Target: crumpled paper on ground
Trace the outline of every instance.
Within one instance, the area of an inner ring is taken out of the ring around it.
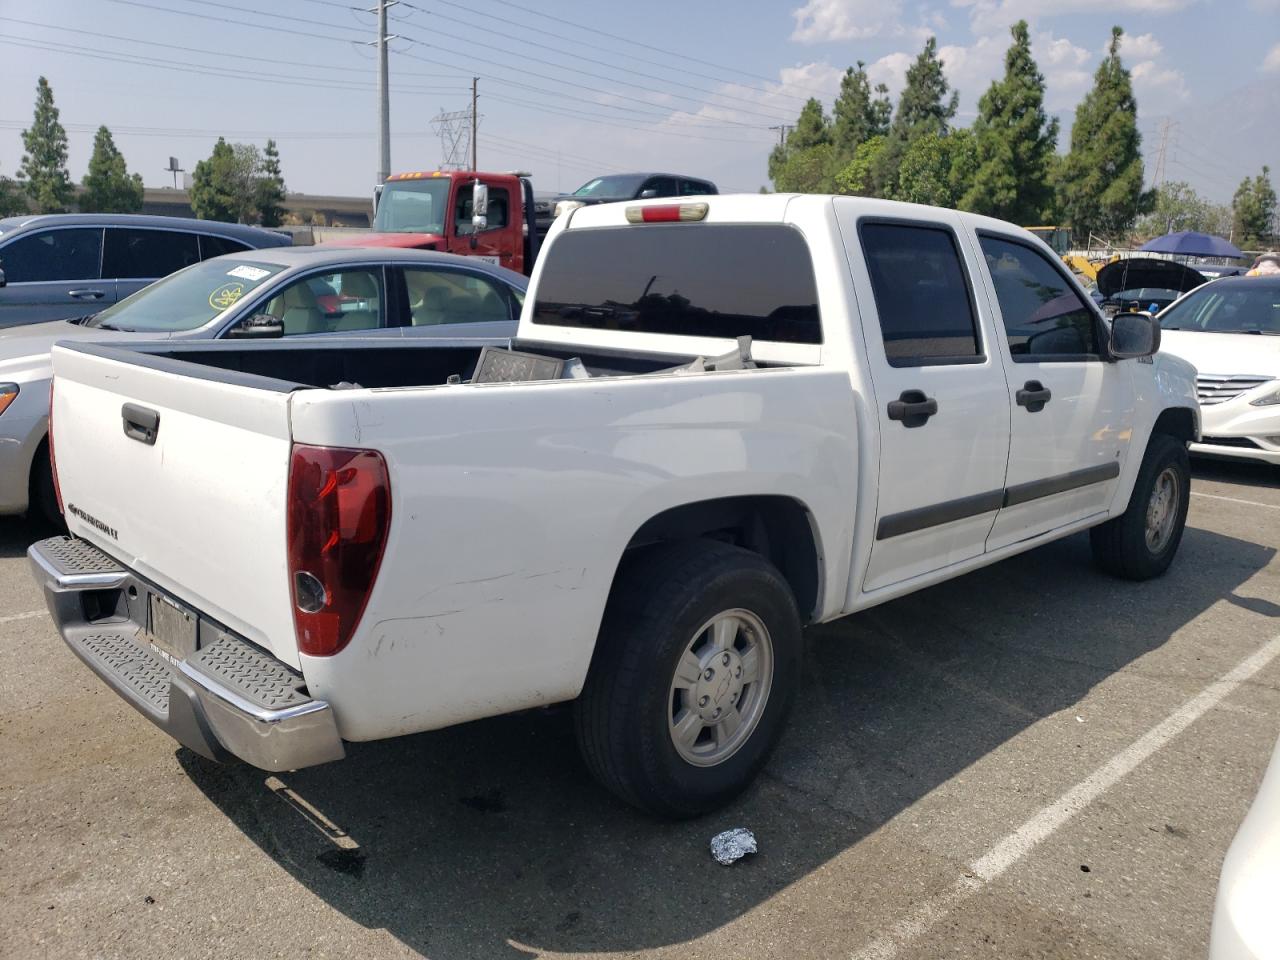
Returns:
[[[710,850],[716,861],[723,865],[730,865],[749,853],[753,854],[758,852],[756,839],[754,835],[748,828],[738,827],[718,834],[710,840]]]

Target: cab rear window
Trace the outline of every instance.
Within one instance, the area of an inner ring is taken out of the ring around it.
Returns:
[[[538,284],[532,319],[537,324],[632,332],[725,338],[749,336],[756,340],[821,344],[822,336],[812,260],[803,236],[792,227],[778,224],[649,224],[620,227],[569,229],[550,248]]]

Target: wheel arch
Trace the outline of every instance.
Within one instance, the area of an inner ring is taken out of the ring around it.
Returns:
[[[786,494],[727,496],[686,503],[663,510],[642,523],[627,543],[624,553],[662,543],[694,539],[711,539],[734,544],[759,554],[775,566],[790,586],[803,622],[813,622],[821,608],[824,584],[822,547],[816,522],[811,510],[797,499]]]
[[[1198,441],[1200,433],[1197,412],[1187,407],[1168,407],[1161,411],[1152,428],[1152,434],[1165,434],[1189,443]]]

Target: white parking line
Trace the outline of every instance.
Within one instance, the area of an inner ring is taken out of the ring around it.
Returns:
[[[47,611],[43,609],[40,610],[30,611],[18,614],[4,616],[0,616],[0,624],[30,619],[42,616],[47,615]]]
[[[1185,703],[1161,722],[989,849],[945,892],[924,902],[916,910],[852,955],[854,960],[889,960],[897,955],[898,951],[920,937],[958,905],[1027,856],[1036,845],[1049,837],[1073,817],[1182,732],[1280,654],[1280,635],[1277,635],[1227,673]]]
[[[1192,491],[1191,496],[1199,497],[1240,504],[1267,508],[1270,509],[1280,509],[1280,505],[1268,504],[1250,500],[1222,496]]]

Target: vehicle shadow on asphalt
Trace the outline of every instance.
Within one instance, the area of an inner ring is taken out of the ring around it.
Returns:
[[[28,546],[35,542],[65,531],[56,528],[46,520],[24,517],[0,517],[0,558],[12,558],[25,556]]]
[[[177,758],[201,791],[288,873],[332,907],[367,928],[384,928],[409,947],[436,960],[526,955],[543,951],[632,951],[691,940],[727,924],[845,851],[934,789],[1043,718],[1073,707],[1090,690],[1228,596],[1272,560],[1272,548],[1189,527],[1176,566],[1161,580],[1137,585],[1107,578],[1091,568],[1087,535],[1072,538],[807,633],[805,677],[788,733],[762,779],[728,810],[691,823],[660,823],[623,806],[594,784],[577,757],[566,708],[526,713],[386,742],[351,745],[347,760],[273,778],[245,765],[215,765],[184,749]],[[761,853],[727,869],[707,853],[713,833],[739,824],[756,831]],[[1063,743],[1064,764],[1075,744]]]
[[[1191,461],[1193,479],[1226,483],[1243,487],[1280,488],[1280,470],[1272,465],[1256,461],[1215,459],[1210,457],[1195,456]]]

